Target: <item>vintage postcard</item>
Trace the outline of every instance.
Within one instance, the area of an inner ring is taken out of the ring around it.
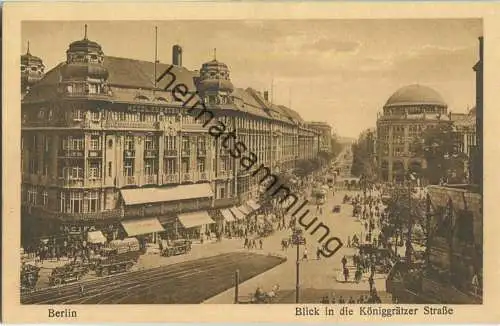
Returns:
[[[498,114],[496,110],[500,70],[500,8],[499,4],[443,3],[404,4],[332,3],[201,3],[157,4],[6,4],[3,11],[3,266],[2,309],[5,322],[111,322],[499,322],[496,240],[499,227],[495,211]]]

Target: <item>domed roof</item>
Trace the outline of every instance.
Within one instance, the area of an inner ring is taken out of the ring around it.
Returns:
[[[71,63],[63,66],[61,72],[63,77],[69,78],[74,77],[83,77],[100,78],[107,79],[109,74],[107,69],[102,66],[98,64]]]
[[[212,60],[203,64],[202,65],[202,70],[207,69],[228,69],[228,67],[226,64],[215,59]]]
[[[396,91],[386,102],[385,106],[402,106],[406,105],[427,104],[446,106],[446,104],[444,100],[439,93],[432,89],[426,86],[416,84],[403,87]]]
[[[69,46],[69,47],[68,51],[73,52],[102,52],[102,47],[96,42],[89,40],[85,38],[85,39],[77,41],[72,42]]]
[[[221,90],[226,91],[233,91],[234,87],[230,80],[222,79],[203,79],[198,82],[198,87],[200,91],[217,91]]]
[[[42,64],[42,59],[38,57],[33,55],[30,52],[29,43],[28,41],[27,50],[25,54],[21,55],[21,64],[36,63]]]
[[[68,49],[67,52],[97,52],[102,53],[102,47],[96,42],[92,41],[87,38],[87,26],[85,23],[85,31],[84,38],[81,40],[75,41],[70,44]]]

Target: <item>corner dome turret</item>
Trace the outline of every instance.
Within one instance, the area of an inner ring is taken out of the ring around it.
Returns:
[[[220,92],[225,93],[230,93],[234,91],[234,87],[230,79],[230,71],[228,67],[225,63],[218,61],[215,56],[215,50],[214,52],[214,59],[210,61],[203,64],[200,70],[200,76],[197,84],[198,90],[202,93],[216,93]]]

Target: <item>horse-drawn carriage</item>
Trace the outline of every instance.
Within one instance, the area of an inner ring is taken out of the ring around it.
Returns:
[[[172,240],[174,241],[166,240],[161,240],[160,245],[161,255],[164,256],[168,257],[176,255],[186,254],[190,252],[192,247],[192,242],[189,240],[184,239],[181,239],[177,240]]]
[[[64,284],[79,281],[82,277],[88,273],[90,269],[89,264],[85,263],[78,262],[76,263],[69,263],[63,266],[54,268],[49,278],[49,285],[51,286]]]

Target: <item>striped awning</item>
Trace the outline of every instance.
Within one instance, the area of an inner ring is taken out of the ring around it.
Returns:
[[[230,210],[233,214],[237,220],[240,220],[245,218],[246,214],[242,213],[240,210],[235,207],[231,207],[233,208],[230,208]]]
[[[245,216],[250,214],[253,210],[249,208],[249,207],[245,205],[242,205],[236,208],[241,211]]]
[[[178,215],[179,220],[184,227],[186,229],[203,225],[211,224],[215,223],[211,218],[208,213],[207,211],[198,211],[194,212],[181,214]]]
[[[220,211],[226,222],[231,222],[235,221],[235,218],[233,214],[230,210],[231,209],[221,209]]]
[[[254,210],[257,210],[262,206],[258,204],[253,200],[248,200],[250,201],[247,201],[246,205],[250,207]]]

